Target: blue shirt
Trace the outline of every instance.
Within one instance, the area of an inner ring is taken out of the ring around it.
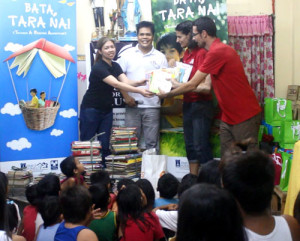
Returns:
[[[65,225],[65,221],[59,225],[59,226],[56,233],[54,241],[77,241],[77,237],[79,232],[84,229],[87,229],[87,227],[83,226],[78,226],[74,228],[66,228]]]
[[[38,241],[53,241],[57,230],[60,224],[61,223],[57,223],[57,224],[50,226],[45,229],[43,224],[42,226],[41,226],[38,233],[37,240]]]
[[[161,198],[157,198],[155,201],[154,206],[154,208],[159,207],[164,205],[173,204],[178,204],[178,199],[174,198],[170,199]]]

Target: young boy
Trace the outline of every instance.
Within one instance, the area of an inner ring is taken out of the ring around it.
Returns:
[[[29,107],[36,108],[38,108],[39,104],[38,97],[37,99],[36,93],[37,95],[37,91],[35,88],[30,90],[30,94],[32,97],[32,99],[29,105]]]
[[[157,198],[155,201],[154,207],[158,207],[169,204],[173,203],[177,204],[178,203],[178,199],[176,198],[174,198],[178,191],[179,182],[176,178],[176,177],[169,173],[167,173],[160,177],[158,181],[157,190],[160,194],[160,198]]]
[[[88,190],[84,187],[80,185],[77,185],[66,189],[61,193],[60,200],[62,207],[62,212],[64,217],[64,221],[60,225],[57,230],[54,241],[98,241],[96,234],[94,232],[87,228],[92,218],[92,199],[90,194]]]

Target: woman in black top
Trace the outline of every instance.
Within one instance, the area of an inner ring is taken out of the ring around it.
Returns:
[[[105,132],[105,134],[99,136],[98,139],[101,143],[102,147],[102,159],[105,166],[105,158],[109,153],[109,144],[110,134],[112,126],[113,116],[112,110],[113,106],[113,89],[115,88],[127,91],[139,93],[146,97],[150,97],[154,94],[147,90],[141,88],[137,88],[134,86],[145,85],[146,80],[137,81],[133,82],[126,77],[118,63],[112,61],[116,53],[115,42],[105,36],[98,41],[97,46],[98,51],[96,55],[95,63],[91,71],[89,79],[89,86],[83,98],[80,113],[80,138],[83,142],[89,140],[98,133]]]

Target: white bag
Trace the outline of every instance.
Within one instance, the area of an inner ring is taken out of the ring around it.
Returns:
[[[142,158],[141,177],[150,181],[155,191],[156,198],[160,197],[159,196],[159,192],[157,192],[157,184],[158,180],[162,175],[166,173],[168,156],[164,155],[156,155],[156,151],[154,147],[153,149],[150,149],[143,152]]]

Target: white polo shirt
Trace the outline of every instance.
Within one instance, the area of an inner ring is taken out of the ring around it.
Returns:
[[[142,53],[138,47],[138,44],[134,47],[130,47],[123,51],[122,50],[117,61],[128,78],[129,79],[135,81],[145,79],[146,73],[156,69],[163,68],[167,68],[168,64],[165,55],[160,52],[152,47],[151,51],[145,54]],[[143,104],[138,104],[138,108],[160,108],[160,99],[156,96],[149,98],[147,98],[137,93],[128,92],[128,94],[134,98],[134,99]],[[138,86],[141,88],[148,89],[150,86]]]

